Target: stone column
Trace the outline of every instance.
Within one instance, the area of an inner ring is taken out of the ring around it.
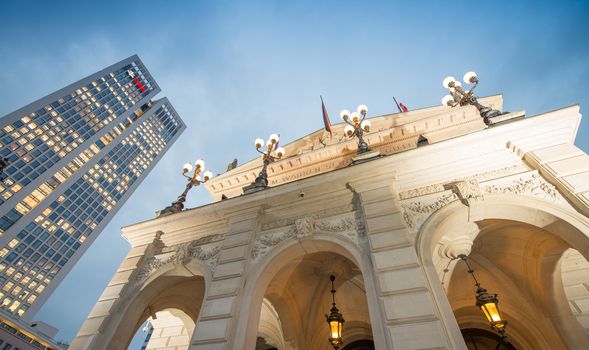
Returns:
[[[122,310],[116,308],[119,299],[125,291],[133,274],[143,263],[145,259],[153,255],[155,251],[161,247],[162,243],[160,239],[161,232],[157,232],[153,242],[148,244],[131,248],[131,249],[121,264],[108,285],[105,289],[92,310],[78,332],[75,338],[69,348],[70,350],[85,349],[104,349],[114,333],[116,326],[112,324],[118,321],[122,315],[118,313]]]
[[[235,213],[229,214],[228,222],[229,228],[225,236],[219,255],[219,259],[215,269],[212,273],[212,281],[207,288],[208,292],[200,313],[195,332],[192,337],[190,349],[206,350],[237,349],[242,348],[237,344],[231,344],[236,326],[235,322],[242,297],[240,293],[245,282],[243,277],[249,252],[249,245],[257,226],[258,208],[251,208]]]
[[[414,242],[415,234],[407,228],[390,179],[386,182],[381,179],[349,184],[360,196],[366,222],[366,232],[375,275],[378,282],[377,287],[386,328],[387,348],[392,349],[465,349],[451,341],[440,317],[423,268],[418,259]]]

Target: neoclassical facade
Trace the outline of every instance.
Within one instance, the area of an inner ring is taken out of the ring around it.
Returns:
[[[476,342],[478,349],[495,349],[498,338],[475,303],[475,286],[460,255],[466,255],[482,286],[499,297],[499,307],[508,323],[506,330],[510,349],[589,349],[589,156],[573,145],[581,118],[578,105],[523,119],[524,111],[504,115],[503,121],[488,127],[473,106],[451,108],[441,106],[371,118],[373,131],[364,137],[375,152],[357,157],[355,141],[341,139],[343,125],[334,125],[334,144],[330,144],[321,130],[285,146],[287,157],[270,164],[268,170],[270,189],[244,195],[242,189],[254,180],[262,164],[259,158],[229,171],[205,184],[214,199],[211,204],[124,227],[123,235],[132,248],[79,331],[70,349],[126,349],[137,329],[149,318],[155,327],[148,348],[209,350],[232,349],[331,350],[325,316],[331,306],[329,275],[335,275],[336,302],[345,319],[342,349],[465,349]],[[501,110],[502,96],[491,96],[479,102]]]

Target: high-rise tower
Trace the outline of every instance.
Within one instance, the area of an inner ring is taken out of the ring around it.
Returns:
[[[167,99],[152,100],[160,89],[139,58],[135,55],[66,87],[1,118],[0,123],[0,156],[5,164],[2,169],[0,185],[0,307],[17,316],[29,318],[37,311],[126,200],[186,127]]]

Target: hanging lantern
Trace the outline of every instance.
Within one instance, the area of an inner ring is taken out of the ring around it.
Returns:
[[[467,272],[471,275],[475,283],[476,289],[476,306],[479,307],[491,325],[500,335],[502,341],[506,341],[505,328],[507,324],[507,321],[503,319],[499,310],[497,294],[489,294],[486,289],[482,288],[478,280],[475,275],[473,270],[468,261],[468,256],[463,254],[458,257],[465,262],[468,268]]]
[[[331,292],[332,294],[332,307],[329,315],[325,315],[329,328],[330,335],[328,339],[330,343],[334,348],[336,350],[343,344],[342,333],[343,325],[345,321],[342,315],[336,306],[335,299],[335,293],[334,284],[335,276],[331,275],[330,278],[332,286]]]
[[[497,294],[489,294],[485,288],[478,287],[477,291],[476,300],[476,304],[482,311],[494,329],[499,330],[497,331],[503,330],[507,322],[502,317],[499,310],[498,305],[498,301]]]

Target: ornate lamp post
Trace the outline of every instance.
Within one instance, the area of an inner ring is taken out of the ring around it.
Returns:
[[[360,154],[371,151],[366,142],[364,141],[363,136],[364,132],[369,132],[371,124],[368,120],[365,120],[367,109],[367,105],[359,105],[356,112],[351,113],[347,110],[341,110],[340,116],[348,125],[344,129],[344,133],[346,136],[351,138],[355,136],[358,138],[358,147],[357,154]],[[362,116],[360,119],[360,115]]]
[[[259,191],[268,188],[268,182],[267,167],[272,162],[283,157],[285,153],[284,147],[278,147],[279,137],[277,134],[271,134],[266,144],[266,150],[264,151],[260,150],[264,147],[264,140],[258,137],[255,141],[255,146],[257,151],[262,154],[263,164],[262,170],[260,172],[253,183],[243,188],[245,194]]]
[[[330,335],[328,340],[335,350],[339,349],[340,346],[343,345],[342,335],[342,331],[343,325],[345,321],[342,314],[341,314],[336,306],[335,299],[335,293],[336,291],[334,287],[335,276],[331,274],[330,278],[332,287],[331,291],[332,295],[332,307],[329,315],[325,315],[329,328]]]
[[[474,85],[467,91],[462,88],[461,83],[451,76],[446,77],[443,81],[443,87],[448,88],[451,95],[447,95],[442,98],[442,104],[452,107],[459,106],[464,106],[469,104],[475,106],[479,111],[481,116],[486,124],[490,124],[489,119],[504,114],[501,112],[482,105],[479,103],[473,91],[479,83],[476,73],[471,71],[466,73],[463,78],[464,83]]]
[[[192,164],[188,163],[184,164],[182,172],[183,176],[189,180],[184,190],[180,196],[169,206],[157,213],[158,217],[180,212],[183,210],[186,199],[187,194],[189,190],[212,178],[213,174],[209,171],[205,171],[202,178],[200,174],[204,171],[205,164],[203,160],[201,158],[195,162],[193,175],[186,175],[193,170]]]
[[[468,262],[468,257],[464,254],[459,256],[466,264],[468,268],[468,273],[470,273],[474,280],[477,288],[476,295],[476,304],[481,310],[491,325],[500,335],[501,341],[505,342],[507,337],[505,333],[505,328],[507,324],[507,321],[503,319],[498,307],[498,301],[497,294],[489,294],[486,289],[482,288],[474,273],[474,271]]]

